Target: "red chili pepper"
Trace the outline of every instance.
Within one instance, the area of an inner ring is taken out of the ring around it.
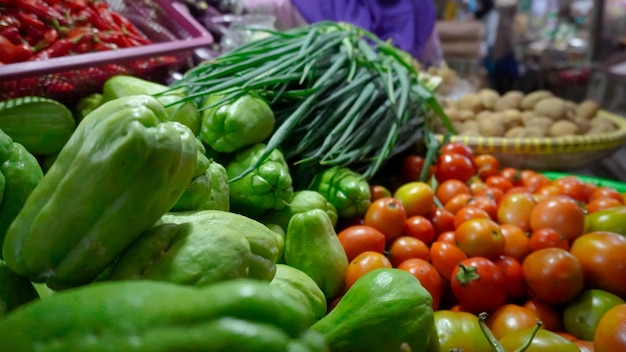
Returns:
[[[94,27],[100,30],[107,30],[114,29],[111,24],[106,18],[105,13],[99,13],[96,9],[88,7],[84,11],[85,18],[87,22],[91,23]]]
[[[29,44],[25,43],[15,45],[14,60],[14,62],[22,62],[27,61],[32,57],[34,53],[32,48]]]
[[[70,9],[72,14],[74,14],[88,7],[86,0],[70,0],[72,1],[67,1],[67,4]]]
[[[24,42],[24,40],[18,28],[16,27],[8,27],[1,30],[0,29],[0,34],[10,41],[15,45],[20,44]]]
[[[111,12],[110,14],[111,18],[122,31],[126,34],[133,34],[140,37],[144,37],[143,36],[138,30],[136,26],[125,17],[120,14],[116,12]]]
[[[49,59],[55,57],[65,56],[69,54],[72,48],[76,46],[75,42],[67,38],[63,38],[56,41],[51,45],[44,49],[39,51],[29,59],[32,61],[44,60]]]
[[[5,64],[13,63],[16,49],[14,44],[5,37],[1,35],[0,36],[0,62],[1,62]]]
[[[15,16],[11,15],[1,15],[0,18],[0,29],[12,28],[16,28],[20,27],[20,23],[18,19]]]
[[[29,12],[35,15],[44,20],[52,22],[56,20],[59,24],[67,24],[68,22],[66,17],[58,11],[51,6],[44,2],[40,0],[14,0],[17,7],[21,9]]]
[[[118,31],[112,30],[107,31],[98,33],[96,36],[97,39],[102,42],[114,44],[121,48],[124,48],[132,46],[132,44],[124,34]]]

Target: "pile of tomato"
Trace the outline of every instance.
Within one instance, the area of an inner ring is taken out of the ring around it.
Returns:
[[[395,267],[412,273],[432,295],[437,337],[433,351],[448,351],[452,348],[461,348],[465,351],[490,351],[487,339],[479,327],[477,316],[487,312],[486,324],[504,347],[510,346],[512,350],[521,345],[539,321],[541,326],[529,351],[626,351],[626,234],[609,231],[595,231],[587,226],[585,219],[588,214],[625,206],[625,196],[615,189],[584,182],[572,175],[553,180],[538,171],[501,166],[492,154],[475,155],[468,146],[453,142],[443,145],[434,164],[425,166],[423,157],[416,155],[406,155],[398,169],[402,182],[393,186],[389,184],[371,184],[372,202],[365,216],[340,228],[337,233],[350,262],[346,277],[346,286],[350,287],[363,274],[379,267]]]

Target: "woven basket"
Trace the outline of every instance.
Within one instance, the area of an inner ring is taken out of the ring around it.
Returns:
[[[514,138],[492,137],[462,136],[452,136],[450,141],[457,141],[468,145],[477,154],[491,154],[497,157],[501,165],[519,168],[528,168],[541,171],[546,170],[558,171],[581,167],[610,155],[626,143],[626,119],[603,110],[598,113],[611,119],[617,127],[614,131],[596,135],[541,138]],[[443,135],[437,136],[442,141]]]

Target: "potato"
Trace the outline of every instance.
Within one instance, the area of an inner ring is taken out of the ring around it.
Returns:
[[[539,90],[526,94],[520,102],[520,108],[523,110],[533,110],[536,104],[541,100],[545,98],[552,97],[553,93],[547,90]]]
[[[456,107],[460,110],[471,110],[477,113],[484,109],[480,96],[476,93],[470,93],[461,97],[456,103]]]
[[[523,137],[525,131],[525,127],[521,126],[515,126],[505,132],[504,137],[509,138],[519,138]]]
[[[478,126],[477,122],[474,120],[468,120],[463,123],[457,130],[457,132],[461,135],[468,135],[469,132],[470,134],[471,135],[479,135]]]
[[[475,115],[475,119],[478,120],[485,118],[490,118],[491,114],[493,114],[493,112],[488,110],[484,110]]]
[[[522,126],[523,124],[522,115],[520,111],[516,109],[508,109],[502,112],[502,122],[504,126],[507,130],[513,127],[518,126]]]
[[[526,110],[525,111],[521,111],[520,115],[521,115],[522,122],[526,125],[527,124],[526,122],[537,116],[534,112],[535,111]]]
[[[590,125],[591,123],[592,128],[596,125],[605,125],[610,127],[613,129],[617,128],[616,127],[612,120],[608,117],[603,115],[596,115],[595,117],[590,120]]]
[[[536,104],[533,110],[537,115],[544,116],[552,119],[556,121],[561,119],[566,118],[567,105],[565,100],[557,97],[551,97],[542,99]]]
[[[549,136],[554,137],[572,136],[578,134],[578,126],[573,122],[569,120],[562,119],[554,122],[550,127]]]
[[[584,117],[576,116],[573,117],[568,119],[571,121],[575,123],[578,127],[578,134],[585,134],[591,129],[591,125],[590,120]]]
[[[447,107],[443,109],[444,112],[448,117],[451,121],[456,121],[461,120],[459,112],[459,110],[455,108],[451,107]]]
[[[496,91],[492,89],[484,88],[478,92],[478,94],[481,100],[482,104],[485,109],[492,110],[494,107],[496,101],[500,98],[500,94]]]
[[[463,109],[465,110],[459,110],[458,113],[459,114],[459,118],[461,121],[474,120],[476,116],[475,112],[471,110],[467,109]]]
[[[502,119],[503,115],[495,113],[488,118],[484,118],[477,121],[478,129],[480,135],[487,137],[499,137],[503,136],[506,129],[502,123]]]
[[[503,111],[509,109],[519,109],[520,103],[524,96],[523,92],[517,91],[509,91],[500,97],[494,104],[493,111]]]
[[[576,116],[582,117],[588,119],[590,119],[594,117],[597,113],[599,109],[599,107],[597,103],[591,100],[586,100],[577,105],[576,110]]]
[[[540,129],[542,135],[548,135],[550,128],[553,123],[553,120],[549,118],[541,116],[533,116],[533,117],[525,121],[524,127],[531,127]]]

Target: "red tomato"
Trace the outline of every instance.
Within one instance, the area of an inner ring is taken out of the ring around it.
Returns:
[[[462,208],[468,205],[468,203],[473,197],[472,195],[463,193],[460,193],[453,197],[448,202],[444,203],[444,208],[453,214],[455,214]]]
[[[578,178],[574,176],[564,176],[552,182],[559,188],[559,193],[570,197],[580,202],[587,203],[590,197],[590,189]]]
[[[441,153],[455,153],[463,155],[471,159],[472,159],[476,156],[475,155],[472,149],[467,145],[459,142],[453,141],[452,141],[445,144],[441,147]]]
[[[498,206],[496,217],[498,222],[501,224],[509,224],[516,225],[524,231],[530,231],[530,219],[532,210],[537,203],[533,195],[527,192],[522,192],[518,193],[510,193],[503,196]]]
[[[338,233],[338,238],[345,251],[349,261],[351,261],[360,254],[367,251],[373,251],[383,253],[385,249],[386,242],[386,238],[383,233],[370,226],[364,225],[353,225],[344,229]]]
[[[576,238],[582,234],[584,230],[584,213],[580,205],[575,201],[570,198],[561,196],[556,196],[540,200],[533,208],[531,212],[530,222],[531,230],[534,231],[544,228],[551,228],[560,232],[570,243]]]
[[[407,217],[405,208],[399,200],[389,197],[381,198],[371,203],[364,217],[364,224],[375,228],[384,234],[388,242],[390,242],[401,235],[403,231]]]
[[[392,265],[385,255],[378,252],[368,251],[359,255],[350,262],[345,274],[346,289],[348,289],[361,277],[372,270],[380,268],[391,268]]]
[[[512,167],[506,167],[501,169],[499,174],[505,177],[511,181],[514,185],[518,186],[522,185],[522,176],[520,170],[517,169]]]
[[[434,175],[438,182],[442,182],[449,179],[457,179],[463,182],[466,182],[472,178],[475,174],[475,170],[472,159],[462,154],[454,153],[444,153],[439,155],[436,163],[436,167]]]
[[[563,304],[569,302],[582,292],[584,285],[583,267],[580,261],[568,251],[560,248],[545,248],[528,254],[522,263],[523,274],[529,288],[533,296],[548,303],[555,304]]]
[[[601,289],[615,294],[622,297],[626,297],[626,237],[616,233],[598,231],[585,234],[577,238],[571,245],[570,252],[581,264],[584,272],[586,287]]]
[[[431,263],[425,260],[417,258],[409,259],[399,264],[397,268],[408,272],[417,278],[425,289],[429,292],[432,298],[432,306],[433,310],[437,310],[440,304],[441,296],[443,288],[443,282],[441,276]]]
[[[471,219],[477,218],[490,219],[489,215],[484,209],[476,207],[470,206],[466,206],[458,211],[455,216],[454,224],[456,229],[464,222]]]
[[[505,241],[499,226],[497,223],[489,219],[481,218],[475,218],[464,222],[455,230],[455,240],[458,247],[469,257],[485,257],[489,259],[494,259],[501,255],[505,245]]]
[[[613,188],[604,186],[602,186],[597,188],[592,192],[590,197],[590,201],[592,201],[599,198],[611,198],[616,200],[622,204],[624,204],[624,200],[620,192]]]
[[[499,204],[505,193],[501,189],[497,188],[487,187],[479,191],[473,193],[473,195],[478,196],[483,196],[492,199],[497,203],[495,204]]]
[[[536,322],[540,319],[538,314],[533,310],[527,307],[508,303],[510,304],[505,304],[498,308],[489,315],[485,321],[486,325],[491,331],[496,339],[500,339],[508,333],[527,328],[531,328],[535,326]]]
[[[416,238],[422,241],[428,245],[432,243],[435,238],[435,228],[429,219],[423,216],[416,215],[408,218],[406,222],[404,227],[403,236],[408,236]]]
[[[466,183],[456,179],[449,179],[440,183],[437,187],[435,191],[435,195],[440,202],[445,205],[448,201],[459,194],[464,194],[471,195],[470,189]]]
[[[371,196],[370,201],[373,202],[381,198],[391,197],[391,192],[385,186],[379,185],[372,185],[370,186],[370,190]]]
[[[494,155],[488,154],[482,154],[474,157],[473,162],[477,171],[478,176],[484,181],[491,176],[498,175],[500,170],[500,164],[498,159]]]
[[[502,234],[505,239],[505,245],[502,254],[508,256],[512,257],[516,259],[521,262],[530,251],[529,242],[529,238],[526,233],[519,227],[515,225],[507,224],[501,224],[500,227]]]
[[[431,262],[444,279],[448,281],[452,274],[452,273],[459,263],[468,258],[467,255],[453,243],[441,241],[436,241],[431,244],[430,253]]]
[[[495,188],[502,190],[503,192],[507,192],[508,191],[514,187],[513,183],[508,179],[503,176],[499,175],[489,176],[485,181],[485,183],[488,187]]]
[[[482,194],[489,188],[485,182],[481,179],[478,177],[472,177],[467,183],[468,186],[472,195]]]
[[[552,228],[543,228],[535,231],[530,235],[529,242],[529,246],[531,251],[536,251],[545,248],[560,248],[566,250],[570,250],[570,245],[566,237],[558,231]]]
[[[456,245],[455,234],[455,232],[453,231],[448,231],[440,234],[436,239],[436,241],[442,241],[449,242]]]
[[[506,302],[506,281],[500,269],[489,259],[482,257],[472,257],[463,261],[455,268],[450,277],[451,288],[454,295],[463,310],[476,314],[483,312],[491,313]]]
[[[557,185],[553,184],[548,184],[550,185],[543,186],[533,193],[541,199],[560,195],[560,191]]]
[[[537,173],[533,173],[522,177],[522,184],[528,191],[532,193],[536,192],[543,187],[547,186],[552,184],[552,181],[546,176],[542,174]]]
[[[626,304],[620,304],[612,308],[603,315],[596,328],[593,347],[595,352],[609,352],[626,351]]]
[[[599,197],[601,198],[596,198],[587,203],[586,206],[587,213],[593,213],[602,210],[623,206],[623,202],[621,202],[613,198],[607,197]]]
[[[594,347],[594,343],[593,341],[581,340],[577,340],[573,341],[580,350],[580,352],[593,352],[595,351]]]
[[[409,217],[417,215],[425,215],[429,213],[434,206],[434,193],[430,186],[423,182],[414,181],[402,185],[394,192],[393,197],[399,201],[403,206],[406,212],[406,216]]]
[[[416,238],[407,236],[402,236],[395,239],[391,244],[389,250],[390,261],[394,267],[398,266],[401,263],[406,260],[414,258],[419,258],[425,260],[429,260],[430,256],[430,251],[427,245],[422,241]]]
[[[506,291],[507,299],[511,301],[518,300],[527,296],[527,290],[528,290],[523,273],[522,266],[518,260],[509,256],[503,255],[493,261],[495,265],[499,268],[505,277],[506,285]]]
[[[486,211],[489,215],[491,220],[497,221],[497,217],[498,205],[494,199],[484,196],[474,196],[466,202],[466,206],[472,206],[480,208]]]
[[[563,330],[563,323],[560,311],[553,305],[542,301],[535,298],[531,298],[525,302],[523,306],[531,309],[537,313],[545,329],[556,332]]]
[[[444,208],[436,207],[426,216],[432,224],[435,230],[435,235],[441,234],[441,233],[449,231],[454,231],[454,214]]]
[[[412,154],[407,156],[403,159],[402,166],[402,173],[404,180],[408,182],[415,181],[420,181],[421,177],[422,171],[425,165],[425,158],[421,156]],[[434,167],[429,165],[429,170],[426,172],[424,180],[428,179],[432,173]]]

